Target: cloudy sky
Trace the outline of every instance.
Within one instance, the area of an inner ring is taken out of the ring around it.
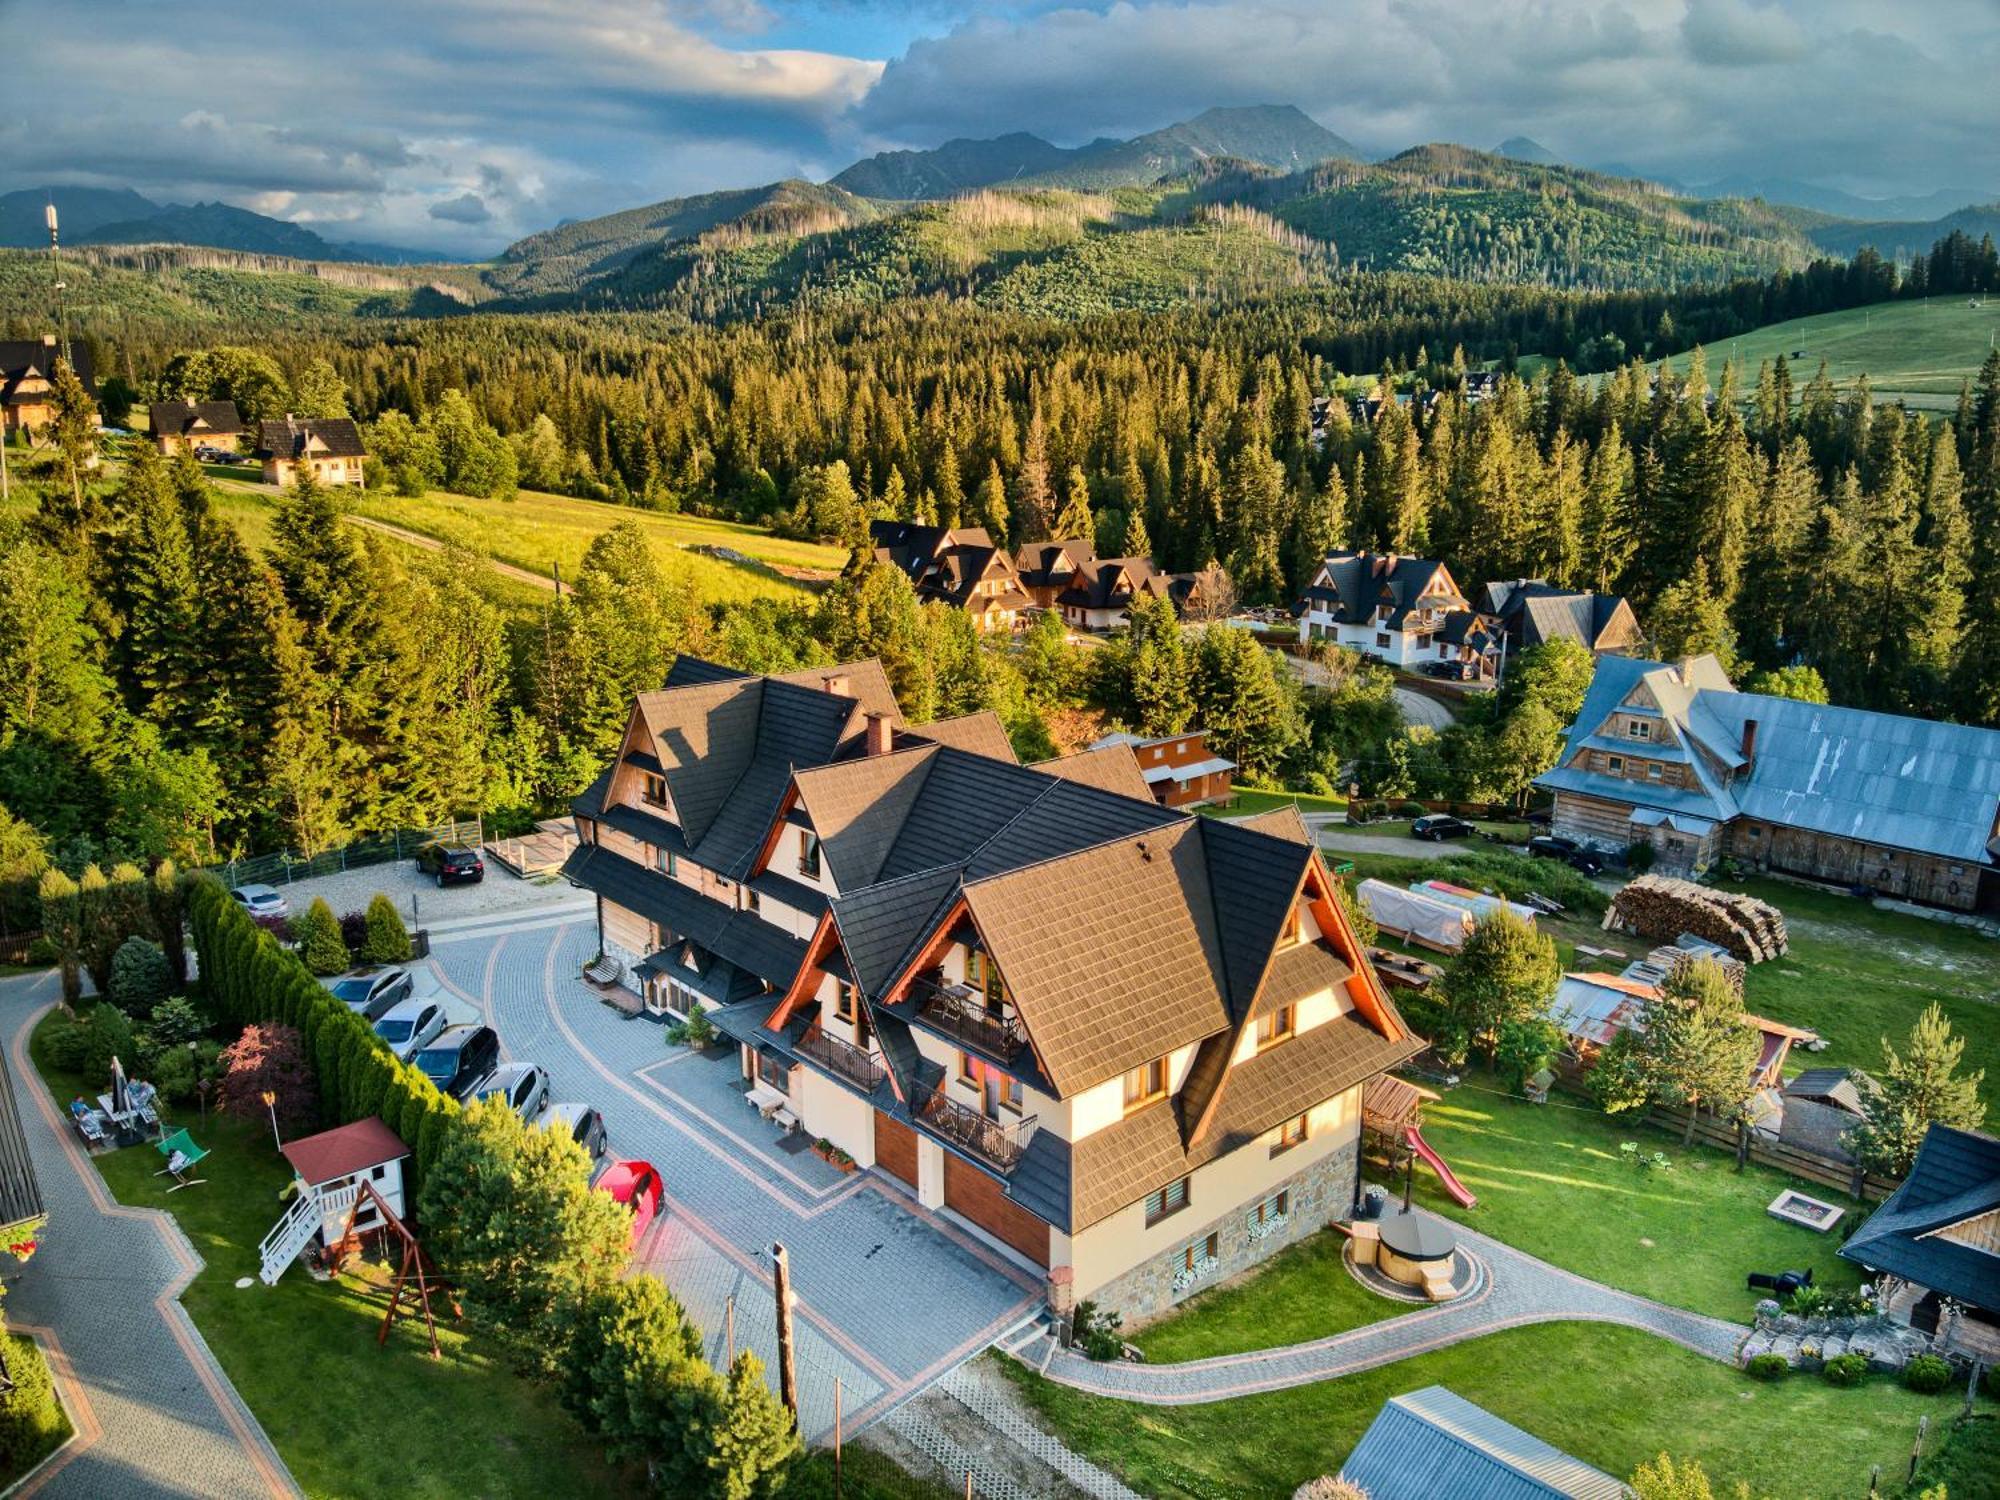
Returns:
[[[1025,128],[1064,144],[1144,131],[1217,105],[1291,102],[1375,155],[1436,139],[1484,147],[1525,134],[1580,164],[1617,164],[1695,184],[1731,175],[1810,181],[1876,197],[1954,187],[2000,194],[2000,4],[1992,0],[1612,0],[1119,0],[1111,4],[947,3],[932,0],[199,0],[0,0],[0,57],[11,59],[0,101],[0,189],[61,182],[133,187],[159,200],[219,199],[310,224],[331,239],[369,239],[476,256],[553,223],[679,194],[799,175],[820,179],[873,150]]]

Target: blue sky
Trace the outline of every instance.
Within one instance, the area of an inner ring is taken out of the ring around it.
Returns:
[[[1955,188],[2000,197],[2000,3],[1964,0],[1887,7],[1874,0],[1119,0],[1079,4],[840,0],[320,0],[310,5],[244,0],[0,0],[0,55],[15,61],[0,97],[0,189],[63,182],[134,187],[162,201],[222,200],[308,223],[333,239],[364,238],[479,256],[548,224],[681,194],[797,176],[821,179],[870,151],[1026,128],[1063,143],[1148,130],[1215,105],[1293,103],[1372,154],[1439,139],[1487,148],[1512,135],[1532,135],[1566,158],[1700,183],[1729,175],[1807,180],[1875,196]]]

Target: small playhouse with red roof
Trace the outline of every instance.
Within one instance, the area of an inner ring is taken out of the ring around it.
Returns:
[[[404,1165],[411,1149],[378,1117],[371,1117],[281,1145],[282,1152],[296,1173],[295,1195],[286,1214],[262,1244],[263,1278],[269,1285],[315,1238],[322,1247],[330,1247],[343,1238],[352,1215],[354,1235],[363,1236],[383,1228],[385,1221],[376,1204],[376,1199],[400,1220],[406,1215]],[[363,1183],[373,1189],[374,1199],[362,1194]]]

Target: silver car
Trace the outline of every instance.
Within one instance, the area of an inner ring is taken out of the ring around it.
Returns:
[[[407,1061],[439,1035],[447,1024],[443,1005],[431,1000],[412,998],[403,1000],[382,1015],[374,1024],[374,1031],[397,1057]]]
[[[289,914],[289,904],[285,897],[273,887],[263,884],[248,884],[231,889],[230,896],[254,917],[283,917]]]
[[[490,1074],[472,1090],[467,1103],[496,1096],[502,1098],[526,1123],[533,1124],[547,1107],[550,1097],[550,1078],[539,1065],[528,1063],[505,1063]]]

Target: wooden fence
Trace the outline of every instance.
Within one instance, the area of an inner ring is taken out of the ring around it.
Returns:
[[[1856,1165],[1765,1136],[1709,1116],[1696,1117],[1694,1139],[1737,1154],[1740,1158],[1773,1168],[1869,1203],[1882,1200],[1895,1190],[1900,1181],[1865,1173]],[[1656,1108],[1645,1117],[1648,1123],[1682,1138],[1687,1130],[1687,1113]]]
[[[27,966],[29,949],[43,934],[38,930],[6,934],[0,934],[0,964],[19,966]]]

